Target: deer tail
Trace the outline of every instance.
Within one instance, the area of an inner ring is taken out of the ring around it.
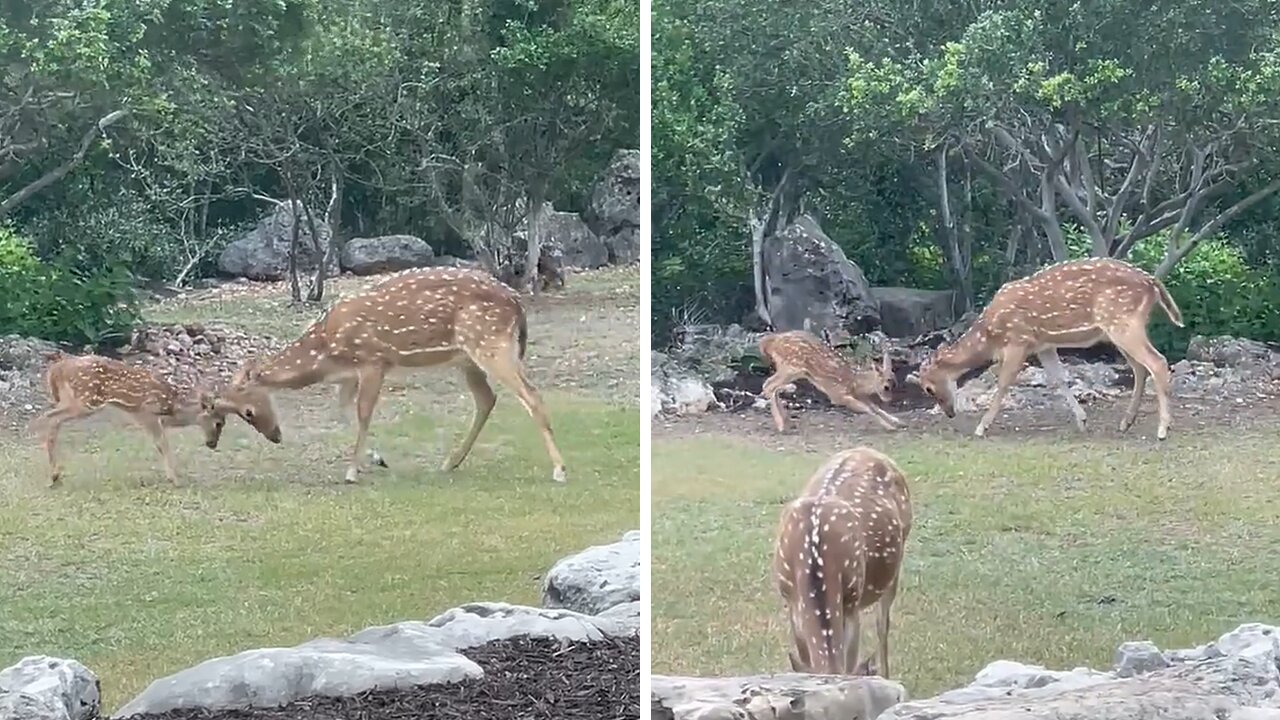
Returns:
[[[1184,327],[1184,322],[1179,308],[1161,280],[1158,278],[1153,278],[1154,283],[1157,291],[1157,299],[1159,304],[1173,324],[1178,327]]]
[[[816,644],[822,649],[829,672],[838,672],[843,667],[845,650],[844,643],[842,586],[839,574],[842,570],[835,563],[827,562],[822,552],[824,547],[829,548],[834,546],[829,530],[824,532],[823,527],[831,527],[831,519],[825,516],[828,509],[822,500],[809,504],[810,512],[808,532],[805,539],[807,561],[805,570],[814,605],[813,609],[819,633]],[[821,668],[824,664],[818,663],[816,667]]]

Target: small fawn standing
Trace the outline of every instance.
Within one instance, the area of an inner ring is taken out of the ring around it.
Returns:
[[[253,390],[232,390],[222,396],[204,389],[182,390],[148,370],[96,355],[76,356],[55,354],[45,373],[46,389],[55,406],[32,421],[31,428],[40,432],[49,461],[51,486],[60,484],[62,472],[57,452],[58,437],[62,425],[69,421],[90,416],[108,407],[123,411],[150,435],[163,460],[166,477],[173,484],[178,484],[165,431],[169,428],[200,425],[208,448],[217,449],[227,414],[240,415],[273,442],[280,442],[280,433],[269,397]]]
[[[526,315],[514,291],[486,272],[451,268],[430,268],[402,272],[378,283],[361,293],[338,301],[296,341],[269,357],[246,361],[233,380],[233,388],[297,389],[324,382],[338,384],[340,406],[356,405],[357,435],[345,478],[347,482],[356,482],[372,416],[386,374],[397,367],[410,370],[450,364],[461,369],[476,406],[470,428],[460,447],[445,461],[444,470],[453,470],[466,458],[497,400],[489,381],[490,377],[512,389],[539,428],[553,465],[553,480],[565,481],[564,465],[539,394],[527,378],[523,366],[528,333]]]
[[[901,566],[913,516],[910,494],[904,474],[890,458],[870,448],[860,447],[834,454],[811,477],[799,498],[784,506],[777,535],[773,566],[776,585],[786,605],[793,647],[789,652],[792,670],[825,674],[870,674],[871,662],[858,663],[861,611],[878,603],[877,634],[879,640],[876,671],[888,678],[890,610],[897,593]]]
[[[884,428],[892,430],[902,427],[905,423],[877,406],[872,399],[878,398],[885,403],[890,402],[895,383],[889,355],[886,351],[878,368],[855,369],[832,348],[808,331],[797,330],[763,335],[759,342],[761,353],[774,368],[774,373],[765,381],[762,396],[769,400],[771,413],[779,432],[785,431],[785,418],[777,394],[782,387],[801,379],[807,380],[834,403],[873,416]]]
[[[941,346],[907,381],[919,385],[949,418],[955,416],[956,379],[968,370],[996,361],[998,368],[998,386],[974,433],[983,437],[997,415],[1006,394],[1030,354],[1036,354],[1049,381],[1065,400],[1079,429],[1085,429],[1086,416],[1067,384],[1066,372],[1057,353],[1057,348],[1086,348],[1108,339],[1123,355],[1134,373],[1134,386],[1131,401],[1120,423],[1120,431],[1129,430],[1136,418],[1148,376],[1154,381],[1159,415],[1157,439],[1166,439],[1171,420],[1168,397],[1171,374],[1167,361],[1149,342],[1146,327],[1154,307],[1159,306],[1175,326],[1183,327],[1180,310],[1160,280],[1128,263],[1113,259],[1091,258],[1057,264],[1003,285],[973,325],[954,344]]]

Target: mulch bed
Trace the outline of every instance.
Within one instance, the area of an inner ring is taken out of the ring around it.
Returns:
[[[522,638],[493,642],[462,652],[484,669],[485,677],[456,684],[423,686],[406,689],[370,691],[354,697],[312,697],[280,707],[231,710],[184,709],[158,714],[133,716],[133,720],[492,720],[635,720],[639,718],[639,639],[634,637],[589,643],[566,644],[547,638]]]

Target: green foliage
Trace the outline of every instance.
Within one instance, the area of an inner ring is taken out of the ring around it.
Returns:
[[[115,266],[89,273],[80,272],[65,261],[47,263],[37,260],[28,242],[9,228],[0,227],[0,296],[5,299],[0,305],[0,333],[36,337],[58,342],[95,346],[125,338],[139,317],[131,275],[123,267]]]

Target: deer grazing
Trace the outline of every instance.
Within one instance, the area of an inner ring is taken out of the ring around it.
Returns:
[[[876,672],[888,678],[890,611],[897,592],[901,565],[913,518],[909,489],[904,474],[890,458],[872,449],[861,447],[834,454],[812,475],[800,497],[784,506],[776,539],[773,566],[776,585],[787,609],[793,648],[788,652],[793,671],[826,674],[861,675]],[[878,653],[874,670],[870,658],[859,664],[860,612],[877,604]]]
[[[183,390],[148,370],[96,355],[72,356],[54,354],[45,374],[46,389],[55,406],[32,421],[31,427],[40,433],[48,457],[51,486],[59,486],[62,475],[57,449],[59,432],[64,423],[93,415],[107,407],[123,411],[150,435],[162,458],[167,480],[177,486],[178,481],[165,431],[170,428],[198,425],[203,432],[207,448],[216,449],[228,414],[238,414],[274,443],[280,442],[280,432],[269,396],[249,389],[233,390],[225,394],[215,394],[206,388]]]
[[[1130,403],[1120,423],[1120,431],[1128,430],[1136,419],[1148,376],[1154,383],[1159,415],[1157,439],[1166,439],[1171,421],[1168,396],[1172,373],[1165,358],[1149,342],[1146,327],[1153,309],[1158,305],[1174,325],[1183,327],[1180,310],[1160,280],[1124,261],[1092,258],[1055,264],[1022,279],[1005,283],[967,332],[953,344],[941,346],[907,381],[920,386],[949,418],[955,416],[956,379],[967,371],[994,362],[998,364],[998,385],[974,433],[982,438],[996,417],[1005,396],[1030,354],[1036,354],[1047,378],[1065,400],[1080,430],[1085,429],[1087,416],[1071,392],[1057,348],[1088,348],[1106,339],[1120,351],[1133,371],[1134,387]]]
[[[892,430],[902,427],[905,423],[874,404],[873,397],[885,403],[890,402],[895,383],[889,355],[885,352],[878,367],[855,369],[831,347],[808,331],[796,330],[764,335],[759,342],[761,353],[775,370],[764,383],[762,396],[769,401],[771,413],[779,432],[785,431],[785,417],[778,398],[779,389],[800,379],[806,379],[833,403],[873,416],[884,428]]]
[[[445,462],[444,470],[452,470],[464,461],[497,400],[488,379],[493,379],[513,390],[541,431],[557,483],[565,480],[564,465],[539,394],[527,378],[523,366],[527,340],[527,317],[514,291],[484,271],[449,268],[430,268],[407,271],[382,281],[362,293],[338,301],[294,342],[270,357],[246,361],[231,383],[234,388],[298,389],[320,383],[337,384],[340,406],[356,408],[357,434],[345,478],[347,482],[356,482],[367,440],[370,421],[386,374],[393,369],[411,370],[448,364],[460,367],[476,407],[469,430],[462,443]],[[385,464],[374,450],[377,464]]]

